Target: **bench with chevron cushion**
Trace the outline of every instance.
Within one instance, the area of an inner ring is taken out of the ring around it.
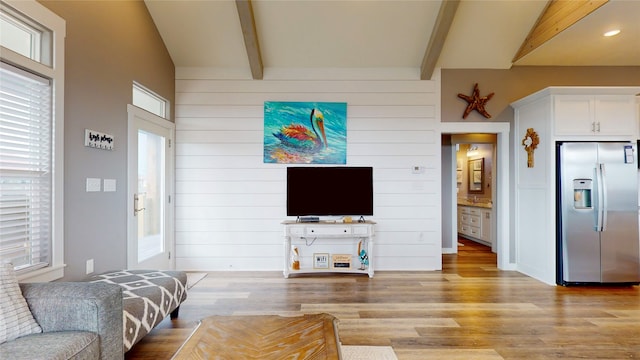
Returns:
[[[123,288],[123,352],[128,351],[168,315],[173,319],[178,316],[179,306],[187,297],[186,285],[187,281],[186,273],[181,271],[137,270],[123,270],[100,274],[92,277],[89,281],[116,284]]]

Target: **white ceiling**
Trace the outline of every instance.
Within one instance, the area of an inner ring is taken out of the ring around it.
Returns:
[[[400,69],[411,70],[418,75],[442,0],[252,0],[255,23],[266,78],[271,74],[294,69],[302,70],[319,69],[394,71]],[[547,4],[547,0],[461,0],[436,66],[447,69],[509,69],[512,65],[615,66],[640,66],[640,0],[611,0],[597,10],[513,64],[512,60]],[[221,72],[251,75],[250,68],[235,0],[144,0],[177,68],[192,67],[214,68]],[[604,38],[601,33],[613,27],[621,28],[621,34],[611,38]]]

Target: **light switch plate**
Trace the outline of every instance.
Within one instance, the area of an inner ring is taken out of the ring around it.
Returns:
[[[87,178],[86,181],[86,192],[97,192],[101,191],[101,179],[99,178]]]
[[[103,190],[105,192],[115,192],[116,190],[116,180],[114,179],[104,179]]]

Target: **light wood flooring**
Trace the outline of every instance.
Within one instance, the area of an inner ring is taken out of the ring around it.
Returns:
[[[463,239],[457,255],[443,255],[443,270],[431,272],[389,272],[377,271],[373,279],[360,275],[295,276],[285,280],[280,272],[213,272],[190,290],[177,320],[166,319],[127,354],[125,359],[170,359],[191,332],[199,319],[212,315],[298,315],[304,313],[329,313],[339,318],[339,338],[343,345],[369,345],[392,346],[399,360],[432,359],[640,359],[640,288],[604,286],[582,287],[559,287],[547,285],[516,272],[501,271],[496,268],[496,257],[487,247]]]

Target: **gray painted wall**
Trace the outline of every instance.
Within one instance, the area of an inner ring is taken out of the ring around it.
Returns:
[[[513,109],[509,106],[512,102],[544,88],[551,86],[638,86],[640,82],[640,66],[626,67],[548,67],[516,66],[508,70],[479,69],[457,70],[444,69],[441,73],[441,102],[442,108],[441,117],[443,122],[513,122]],[[487,119],[474,110],[465,120],[461,118],[467,105],[466,101],[457,97],[459,93],[471,95],[475,83],[479,84],[480,96],[485,96],[492,92],[496,94],[487,102],[486,110],[492,115],[492,119]]]
[[[137,81],[173,103],[175,98],[175,68],[143,1],[41,1],[42,4],[66,20],[65,129],[65,230],[65,282],[86,278],[86,260],[94,259],[95,273],[126,267],[126,203],[127,153],[127,104],[132,103],[132,82]],[[98,150],[84,147],[84,132],[86,128],[115,136],[115,147],[113,151]],[[85,192],[87,177],[105,179],[115,179],[117,183],[116,192]]]

